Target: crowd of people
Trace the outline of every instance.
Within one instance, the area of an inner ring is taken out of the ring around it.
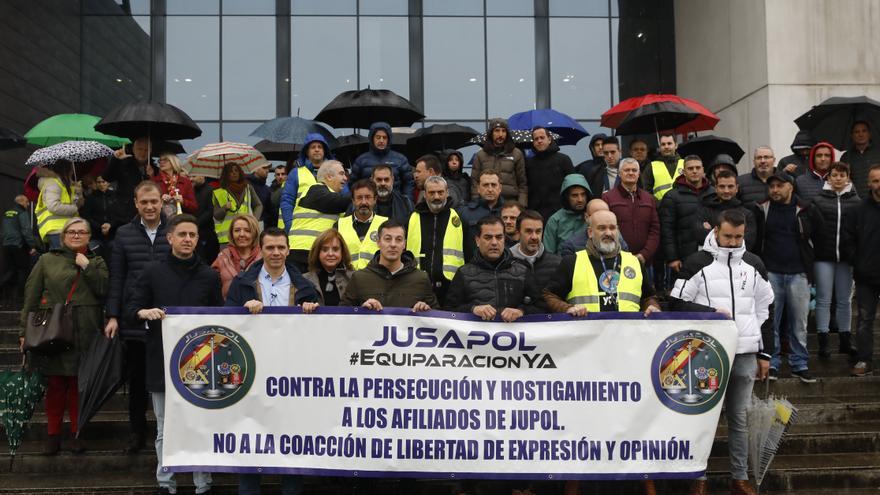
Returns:
[[[257,315],[267,306],[300,306],[304,313],[319,313],[322,306],[356,306],[378,311],[390,307],[472,313],[483,320],[510,322],[533,313],[566,313],[577,319],[593,312],[703,311],[723,313],[734,320],[740,333],[726,401],[734,495],[755,493],[748,483],[745,412],[755,380],[783,377],[782,353],[785,348],[790,375],[808,384],[817,381],[810,371],[811,352],[830,358],[829,331],[838,331],[840,352],[851,356],[853,377],[872,374],[873,323],[880,291],[880,259],[872,253],[880,244],[880,151],[871,143],[871,129],[861,121],[852,126],[853,147],[838,161],[833,147],[799,131],[789,155],[777,163],[774,151],[764,145],[753,150],[753,168],[740,176],[734,159],[722,153],[706,164],[698,155],[678,156],[675,136],[661,134],[655,154],[647,142],[597,134],[588,141],[592,158],[575,166],[544,127],[532,129],[532,150],[526,154],[514,145],[505,119],[491,119],[486,144],[475,154],[469,176],[463,155],[454,149],[409,160],[390,148],[391,127],[381,121],[369,128],[370,149],[348,167],[333,158],[327,142],[318,133],[307,136],[298,159],[274,168],[271,185],[269,164],[248,174],[235,162],[225,164],[218,180],[186,173],[175,154],[161,154],[154,163],[146,138],[118,151],[100,177],[83,190],[70,162],[60,161],[41,169],[32,223],[27,197],[19,196],[3,220],[4,249],[19,271],[9,279],[23,291],[22,326],[30,312],[64,300],[71,291],[79,330],[74,348],[55,356],[31,356],[30,364],[49,376],[46,404],[49,431],[45,454],[59,452],[64,409],[69,412],[71,433],[77,432],[76,364],[91,340],[101,334],[124,338],[129,381],[130,453],[142,449],[146,440],[146,411],[151,398],[157,421],[158,485],[165,494],[177,492],[173,475],[162,470],[161,452],[164,408],[161,323],[167,306],[240,306]],[[806,348],[812,286],[814,290],[818,349]],[[241,493],[259,493],[259,475],[241,476]],[[210,492],[210,473],[194,473],[197,494]],[[853,283],[858,309],[856,339],[850,339]],[[296,477],[284,477],[283,492],[296,494],[302,481]],[[706,493],[705,480],[695,480],[691,493]],[[28,257],[36,257],[43,245],[45,251],[28,274]],[[77,439],[70,448],[81,452],[86,446]]]

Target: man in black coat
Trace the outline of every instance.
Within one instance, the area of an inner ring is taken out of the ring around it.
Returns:
[[[750,207],[753,205],[767,200],[768,196],[768,190],[767,179],[774,174],[775,168],[775,156],[773,151],[770,147],[764,146],[760,146],[755,149],[753,157],[753,168],[750,172],[738,176],[737,180],[738,186],[738,195],[743,204]]]
[[[198,227],[196,218],[188,213],[175,216],[169,222],[166,238],[172,250],[163,260],[150,262],[144,269],[133,288],[132,295],[125,307],[125,313],[128,318],[148,323],[146,354],[146,379],[147,389],[152,392],[153,408],[157,423],[156,451],[158,460],[157,479],[160,491],[167,493],[175,493],[177,488],[173,473],[161,469],[165,404],[164,357],[161,321],[165,316],[164,306],[222,306],[221,283],[217,273],[199,259],[195,252],[198,241]],[[193,478],[197,494],[210,491],[211,473],[195,472]]]
[[[591,158],[579,163],[575,168],[575,172],[579,173],[589,180],[588,177],[594,167],[600,165],[604,164],[603,153],[603,147],[604,141],[608,136],[602,133],[598,133],[591,136],[588,147]]]
[[[739,210],[744,216],[746,225],[744,242],[747,250],[753,250],[757,235],[755,218],[751,209],[744,206],[742,202],[737,197],[738,189],[737,176],[729,170],[721,170],[716,173],[714,192],[708,194],[703,197],[700,204],[699,219],[706,235],[719,225],[719,218],[722,212],[733,209]]]
[[[375,209],[375,213],[386,218],[393,219],[399,223],[406,225],[414,208],[411,198],[405,196],[394,188],[394,174],[390,165],[380,164],[373,168],[371,179],[377,187],[377,200]]]
[[[524,210],[517,219],[516,225],[519,235],[519,242],[510,248],[510,252],[513,257],[523,261],[529,265],[536,286],[542,291],[554,274],[562,259],[560,255],[545,251],[542,241],[544,221],[540,214],[533,210]],[[543,300],[538,302],[543,306]]]
[[[812,147],[817,143],[815,139],[808,130],[799,130],[796,134],[790,147],[792,154],[782,158],[778,164],[778,168],[783,171],[796,178],[809,170],[807,161]]]
[[[273,226],[272,222],[273,217],[277,223],[277,212],[273,211],[271,204],[271,199],[272,191],[267,183],[267,179],[270,166],[267,161],[263,166],[257,169],[251,174],[246,176],[247,180],[249,181],[263,206],[262,215],[258,220],[263,221],[264,227]]]
[[[552,137],[548,130],[542,127],[536,127],[532,132],[534,155],[526,159],[526,174],[529,187],[528,194],[528,207],[541,214],[543,218],[548,218],[563,206],[558,193],[565,177],[575,171],[570,158],[559,150],[559,147]]]
[[[529,267],[524,263],[513,257],[504,246],[504,231],[503,222],[497,217],[489,216],[481,219],[475,227],[475,240],[477,247],[473,259],[457,270],[448,291],[444,308],[450,311],[471,313],[487,321],[495,320],[497,316],[504,322],[514,322],[525,314],[537,312],[535,305],[541,296],[534,284]]]
[[[119,331],[125,340],[125,358],[129,376],[129,418],[131,430],[129,440],[125,449],[126,453],[136,453],[144,447],[146,425],[147,391],[145,383],[145,350],[146,328],[143,322],[123,318],[125,305],[131,300],[135,283],[148,263],[165,258],[170,251],[166,235],[166,220],[161,214],[161,193],[157,184],[151,181],[144,181],[136,187],[134,203],[138,213],[130,222],[118,228],[110,261],[110,285],[105,306],[108,322],[105,327],[105,335],[112,338]]]
[[[119,217],[123,223],[129,221],[136,213],[134,202],[134,191],[138,184],[158,173],[158,167],[154,166],[150,158],[150,143],[146,137],[135,139],[131,147],[130,156],[125,147],[118,149],[110,159],[107,168],[102,172],[102,176],[107,182],[116,183],[116,191],[120,206],[118,211]]]
[[[697,155],[685,156],[683,173],[675,180],[673,189],[666,194],[660,204],[659,213],[661,225],[661,248],[668,266],[675,272],[679,271],[683,260],[698,250],[703,244],[706,232],[698,219],[700,211],[700,204],[704,197],[714,192],[705,176],[702,161]]]
[[[196,216],[199,224],[199,244],[197,248],[197,252],[202,260],[208,264],[213,263],[219,252],[219,244],[214,225],[212,197],[215,185],[208,181],[205,176],[198,175],[194,175],[189,178],[191,178],[198,207],[198,211]]]

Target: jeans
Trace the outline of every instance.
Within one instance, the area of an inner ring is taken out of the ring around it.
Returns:
[[[808,370],[807,333],[807,321],[809,312],[810,290],[806,273],[788,274],[769,272],[769,279],[774,295],[774,336],[775,350],[769,367],[779,370],[781,365],[780,346],[780,326],[784,312],[792,330],[789,341],[790,350],[789,363],[793,372]]]
[[[163,467],[162,462],[162,452],[163,438],[165,393],[160,393],[154,392],[152,395],[153,408],[157,423],[157,435],[155,443],[157,459],[157,467],[156,476],[159,486],[163,488],[167,488],[171,493],[177,493],[177,484],[174,478],[174,473],[166,471]],[[193,481],[195,485],[195,493],[200,494],[209,491],[211,488],[212,478],[210,473],[198,472],[193,472]]]
[[[747,409],[751,401],[753,386],[758,368],[756,354],[737,354],[734,360],[725,400],[726,414],[728,426],[728,439],[731,475],[734,480],[748,480],[748,462],[749,448],[747,416]]]
[[[260,495],[261,491],[260,484],[261,474],[242,474],[239,478],[239,495]],[[303,483],[303,477],[298,475],[281,475],[281,495],[298,495],[302,493]]]
[[[851,264],[843,262],[817,261],[814,266],[816,286],[816,308],[815,312],[817,329],[818,333],[827,333],[829,329],[832,292],[836,299],[836,321],[839,332],[849,332],[851,328],[851,308],[853,273]]]
[[[872,285],[856,282],[856,300],[858,309],[856,342],[857,346],[857,355],[858,361],[863,361],[870,365],[872,364],[873,348],[873,327],[880,294],[880,286]]]

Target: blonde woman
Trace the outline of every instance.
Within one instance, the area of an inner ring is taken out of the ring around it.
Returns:
[[[249,214],[242,214],[232,218],[228,232],[229,244],[219,254],[211,267],[219,273],[222,284],[222,295],[225,300],[231,281],[240,273],[245,271],[254,263],[261,259],[261,251],[259,245],[259,230],[258,223],[255,217]]]
[[[159,185],[163,203],[163,213],[169,218],[182,212],[194,214],[198,212],[198,205],[196,201],[193,186],[189,178],[184,175],[180,162],[176,155],[169,153],[163,153],[158,160],[160,173],[150,178]]]

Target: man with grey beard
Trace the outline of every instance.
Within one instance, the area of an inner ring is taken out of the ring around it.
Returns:
[[[401,224],[406,225],[413,210],[413,205],[410,199],[394,189],[394,175],[390,166],[386,164],[379,164],[373,168],[371,179],[377,187],[377,198],[375,210],[375,214],[395,220]]]
[[[609,311],[633,312],[642,311],[645,316],[660,310],[653,288],[647,279],[644,265],[631,253],[621,250],[616,216],[610,211],[602,210],[594,213],[589,220],[588,238],[585,248],[574,255],[564,257],[542,294],[550,312],[565,313],[581,318],[590,312]]]
[[[450,206],[446,180],[439,176],[432,176],[425,180],[424,200],[417,204],[409,219],[407,233],[407,248],[415,257],[420,269],[427,272],[438,301],[443,305],[448,287],[456,272],[465,263],[464,250],[464,240],[469,236],[467,223],[463,222],[457,211]]]

